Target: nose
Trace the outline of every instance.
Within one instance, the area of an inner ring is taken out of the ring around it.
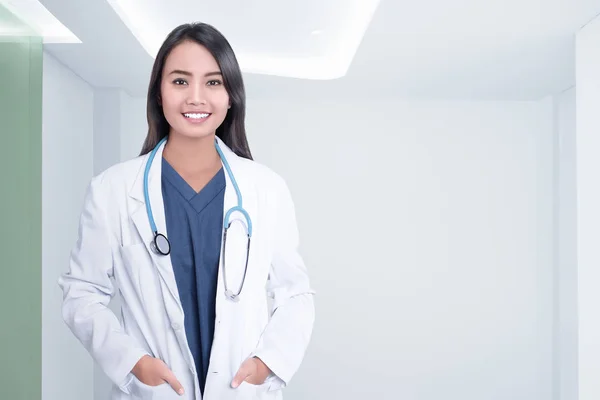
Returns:
[[[190,85],[188,92],[187,104],[193,105],[206,104],[205,92],[203,86],[200,84]]]

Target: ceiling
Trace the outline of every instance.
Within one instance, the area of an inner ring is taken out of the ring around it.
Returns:
[[[304,0],[300,2],[283,2],[279,0],[231,0],[211,3],[209,8],[204,1],[193,0],[179,0],[172,2],[161,0],[144,0],[144,7],[139,7],[139,0],[107,0],[149,54],[154,57],[158,52],[165,38],[174,27],[190,21],[190,15],[216,26],[231,42],[244,72],[307,79],[335,79],[344,76],[371,20],[380,0]],[[232,10],[243,17],[232,18]]]
[[[33,36],[42,38],[44,44],[49,43],[80,43],[79,39],[71,32],[58,20],[37,0],[0,0],[0,39],[7,37],[16,37]]]
[[[266,47],[274,49],[274,56],[313,51],[329,55],[350,33],[341,29],[349,24],[328,23],[327,19],[313,17],[320,12],[314,4],[349,4],[357,8],[361,0],[330,0],[308,1],[309,11],[281,9],[282,2],[274,0],[221,0],[219,9],[210,4],[212,12],[201,14],[202,8],[189,9],[190,0],[144,1],[144,7],[160,7],[162,2],[172,9],[183,9],[190,21],[199,20],[213,24],[227,36],[245,68],[245,81],[249,97],[276,97],[283,94],[304,99],[326,96],[363,99],[402,97],[502,100],[535,100],[574,86],[574,33],[600,13],[600,0],[418,0],[381,0],[370,18],[354,19],[359,33],[365,34],[347,54],[346,63],[330,70],[339,78],[330,80],[325,76],[303,76],[284,70],[258,72],[267,59],[248,61],[253,54],[263,54]],[[145,96],[153,59],[150,55],[155,47],[138,41],[140,30],[127,25],[113,6],[116,0],[39,0],[48,10],[82,41],[78,44],[48,44],[45,49],[93,86],[122,88],[132,96]],[[158,8],[152,13],[144,13],[144,18],[161,32],[182,22],[182,16]],[[242,4],[246,5],[242,13],[236,15],[228,11]],[[338,42],[326,42],[331,31],[335,31]],[[301,29],[283,29],[292,23],[300,24]],[[247,4],[254,4],[261,12],[250,12]],[[329,8],[325,15],[340,16]],[[276,39],[269,43],[269,31]],[[313,30],[323,30],[324,34],[314,34]],[[375,6],[377,1],[362,0]]]

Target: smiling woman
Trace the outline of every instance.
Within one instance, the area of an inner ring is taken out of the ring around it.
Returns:
[[[182,135],[189,137],[214,132],[238,155],[245,158],[253,159],[247,142],[244,122],[246,97],[241,72],[234,53],[227,40],[211,26],[201,24],[183,26],[171,32],[158,52],[151,76],[147,99],[147,107],[149,131],[141,153],[143,155],[151,151],[159,141],[173,130]],[[203,114],[201,121],[211,122],[200,127],[192,128],[182,122],[195,122],[199,118],[199,114]],[[181,114],[186,120],[182,121]]]
[[[67,324],[113,382],[113,400],[171,398],[215,400],[238,399],[281,399],[283,391],[300,366],[311,337],[314,320],[313,293],[306,268],[298,250],[298,233],[294,205],[287,185],[278,174],[252,160],[244,126],[245,94],[240,67],[228,41],[213,26],[198,23],[179,26],[168,35],[156,58],[150,80],[147,103],[148,133],[139,157],[113,166],[91,180],[79,227],[80,238],[72,253],[69,271],[59,279],[64,292],[63,315]],[[106,305],[115,291],[110,278],[115,277],[122,305],[120,322]]]
[[[206,48],[192,41],[186,41],[174,47],[167,59],[162,73],[161,86],[161,95],[159,101],[162,106],[164,116],[170,126],[171,135],[181,135],[191,138],[196,138],[212,134],[224,122],[229,106],[229,96],[223,84],[223,78],[216,60]]]

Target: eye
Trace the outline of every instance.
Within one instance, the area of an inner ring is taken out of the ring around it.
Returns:
[[[173,81],[173,83],[176,85],[183,85],[188,83],[183,79],[181,78],[178,78]]]
[[[207,85],[212,86],[222,85],[221,84],[223,83],[219,80],[211,80],[207,82]]]

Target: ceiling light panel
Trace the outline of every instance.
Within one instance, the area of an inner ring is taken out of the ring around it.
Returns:
[[[37,36],[42,37],[43,43],[82,43],[79,39],[37,0],[0,0],[0,5],[4,7],[17,18],[20,22],[14,20],[8,21],[0,21],[0,36]]]
[[[180,24],[195,21],[211,24],[224,34],[233,47],[243,72],[309,79],[335,79],[345,75],[377,7],[380,0],[306,0],[302,2],[284,2],[276,0],[227,0],[216,2],[184,0],[107,0],[147,52],[154,58],[169,32]]]

